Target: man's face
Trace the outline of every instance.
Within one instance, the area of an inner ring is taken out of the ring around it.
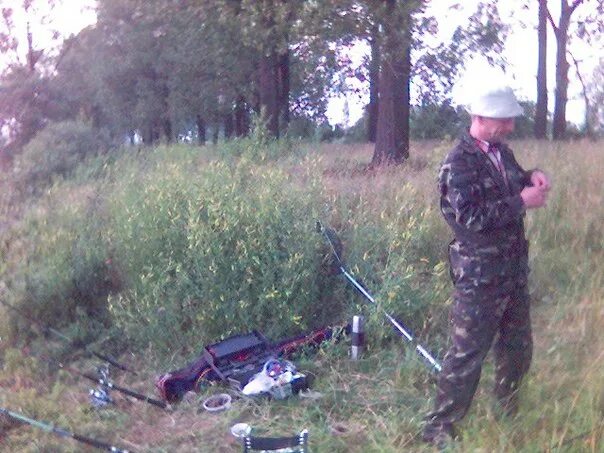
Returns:
[[[484,136],[488,137],[487,141],[492,142],[496,142],[502,140],[514,130],[514,118],[494,118],[480,117],[479,119]]]

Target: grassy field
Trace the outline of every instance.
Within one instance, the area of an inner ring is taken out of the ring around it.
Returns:
[[[411,158],[403,167],[377,171],[368,169],[372,148],[367,145],[262,144],[251,140],[211,147],[164,147],[90,159],[69,177],[56,179],[36,196],[9,199],[10,177],[4,180],[0,291],[4,299],[79,341],[105,348],[139,370],[138,377],[115,371],[112,378],[119,384],[152,396],[154,376],[190,363],[204,344],[254,326],[275,339],[362,313],[368,318],[368,348],[361,362],[348,361],[346,342],[329,345],[296,361],[300,369],[317,376],[312,389],[321,394],[315,399],[294,398],[284,401],[236,400],[229,411],[213,415],[200,410],[201,401],[222,389],[210,386],[167,411],[115,394],[116,406],[96,411],[88,406],[87,384],[46,364],[41,354],[70,360],[77,369],[90,370],[95,362],[73,353],[0,305],[1,406],[137,451],[162,452],[182,451],[229,452],[241,449],[228,431],[235,422],[248,422],[258,434],[278,436],[309,428],[312,452],[369,452],[432,451],[419,441],[422,418],[431,407],[435,379],[411,349],[394,335],[386,322],[363,304],[343,280],[321,273],[326,248],[312,228],[316,217],[333,226],[343,238],[345,259],[353,273],[364,281],[385,309],[401,317],[439,358],[447,346],[446,327],[451,288],[444,258],[450,235],[437,209],[436,176],[439,162],[452,144],[435,142],[412,143]],[[557,143],[527,141],[511,144],[524,168],[540,167],[552,176],[553,188],[546,209],[528,213],[535,350],[532,368],[522,390],[520,416],[499,422],[491,410],[490,389],[493,372],[490,357],[471,411],[460,427],[463,437],[453,451],[604,452],[604,340],[601,334],[604,318],[604,144],[591,142]],[[0,444],[5,451],[82,451],[82,445],[0,419]]]

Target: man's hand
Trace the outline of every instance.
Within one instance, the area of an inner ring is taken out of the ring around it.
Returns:
[[[520,195],[526,208],[528,209],[541,207],[545,205],[547,193],[549,189],[549,186],[547,189],[543,187],[530,186],[523,189]]]
[[[530,181],[532,185],[543,190],[547,191],[551,188],[549,179],[546,174],[540,170],[536,170],[531,173]]]

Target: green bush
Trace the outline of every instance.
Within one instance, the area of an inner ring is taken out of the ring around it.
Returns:
[[[447,270],[443,260],[446,241],[435,241],[434,237],[446,235],[439,213],[431,204],[432,200],[422,199],[420,193],[410,184],[399,184],[399,178],[405,178],[397,171],[391,175],[385,172],[376,174],[374,182],[358,186],[354,194],[339,194],[339,204],[336,211],[344,217],[338,221],[341,237],[345,245],[344,257],[352,273],[367,286],[380,307],[401,320],[414,332],[422,332],[428,322],[443,324],[444,320],[439,317],[442,305],[449,298],[450,288]],[[392,327],[377,310],[367,307],[367,303],[347,284],[348,296],[360,305],[358,309],[363,310],[369,317],[368,335],[370,344],[378,345],[388,338],[392,338]],[[380,187],[383,197],[375,197],[375,187]],[[439,329],[435,328],[432,332],[438,336]]]
[[[271,162],[282,158],[301,155],[300,138],[289,132],[284,136],[278,139],[271,138],[267,128],[267,121],[261,116],[257,115],[252,118],[252,131],[250,135],[246,137],[233,139],[222,144],[217,150],[220,158],[229,160],[242,158],[254,162],[258,164]]]
[[[327,123],[322,123],[316,128],[314,140],[318,142],[333,142],[343,138],[345,134],[344,130],[341,126],[337,125],[333,127]]]
[[[48,326],[63,328],[70,324],[87,319],[92,321],[89,325],[107,322],[106,298],[108,293],[118,289],[119,281],[112,273],[106,247],[99,233],[103,225],[90,209],[90,200],[86,197],[83,202],[66,203],[57,205],[46,200],[41,201],[12,231],[2,233],[9,246],[2,252],[7,263],[1,278],[10,290],[6,296],[7,300],[29,316]],[[13,340],[34,327],[14,312],[8,311],[11,322],[3,333]],[[90,336],[89,329],[80,329],[78,336]],[[19,240],[18,236],[26,237],[27,241]]]
[[[412,107],[410,121],[410,131],[412,139],[434,139],[455,138],[460,134],[469,122],[469,114],[465,111],[463,107],[454,107],[448,102],[441,104],[430,104]]]
[[[287,135],[294,138],[299,139],[309,140],[313,138],[317,127],[315,123],[310,119],[306,117],[300,116],[294,116],[290,120],[287,131]]]
[[[368,132],[368,120],[366,110],[362,117],[354,124],[345,130],[344,139],[344,143],[364,143],[369,141]]]
[[[109,148],[110,142],[103,132],[93,128],[87,124],[76,121],[66,121],[59,123],[51,123],[31,140],[16,161],[15,169],[17,188],[27,194],[34,194],[50,184],[55,178],[70,175],[77,166],[85,159]]]
[[[400,179],[414,174],[392,171],[351,182],[351,188],[329,194],[325,188],[323,158],[309,153],[292,157],[290,148],[279,151],[277,160],[266,158],[271,146],[283,146],[284,140],[263,144],[262,134],[255,134],[244,142],[219,145],[212,155],[228,155],[234,147],[246,143],[239,156],[216,160],[205,154],[206,148],[176,146],[147,149],[144,153],[120,155],[114,161],[93,159],[95,173],[55,184],[14,231],[15,237],[25,238],[22,249],[11,245],[6,273],[12,301],[51,326],[69,330],[79,338],[87,338],[112,322],[131,346],[150,346],[166,354],[176,346],[193,347],[236,332],[257,328],[274,339],[322,325],[343,321],[365,305],[343,279],[325,275],[323,260],[328,251],[322,237],[312,231],[315,218],[333,222],[345,243],[345,256],[354,273],[368,284],[384,308],[408,321],[413,329],[422,328],[436,306],[446,298],[443,281],[441,243],[433,240],[441,223],[437,212],[420,202],[421,193],[410,184],[400,184]],[[336,203],[338,218],[325,217],[324,206]],[[380,338],[391,334],[385,328],[371,329]],[[79,330],[73,327],[84,319],[94,320]],[[374,322],[383,322],[380,316],[373,315]]]
[[[278,337],[313,326],[322,325],[337,317],[341,307],[336,303],[318,303],[330,299],[330,292],[320,271],[323,246],[318,236],[311,231],[322,196],[315,181],[305,187],[292,188],[285,173],[277,169],[259,167],[245,159],[233,166],[219,162],[211,164],[198,173],[194,181],[189,180],[185,172],[159,175],[127,185],[112,201],[112,240],[128,289],[110,299],[112,315],[135,342],[161,344],[168,348],[174,340],[179,344],[194,336],[194,345],[239,331],[257,328],[272,336]],[[157,341],[167,336],[169,343]]]

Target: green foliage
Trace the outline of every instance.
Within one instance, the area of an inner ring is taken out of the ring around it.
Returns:
[[[315,140],[319,142],[333,142],[344,137],[345,133],[341,126],[337,125],[332,127],[332,126],[326,123],[321,123],[316,129],[315,136]]]
[[[469,122],[469,114],[462,107],[454,108],[448,100],[439,105],[432,103],[411,108],[410,129],[412,138],[417,139],[449,139],[456,138],[466,126]]]
[[[298,139],[311,140],[315,135],[317,127],[315,123],[308,118],[304,117],[295,117],[291,119],[288,127],[287,136]]]
[[[7,299],[33,319],[40,320],[46,325],[64,327],[73,322],[80,325],[73,339],[83,339],[98,331],[99,325],[107,321],[106,298],[109,292],[119,287],[119,282],[112,272],[108,255],[100,236],[103,226],[93,214],[93,199],[85,195],[80,199],[70,198],[65,205],[60,200],[41,202],[22,220],[19,231],[14,228],[3,233],[6,246],[2,253],[8,265],[2,279],[9,289]],[[13,312],[6,312],[11,322],[7,335],[14,340],[34,326]],[[21,234],[27,234],[28,241],[19,240]]]
[[[110,143],[108,139],[102,132],[84,123],[73,121],[66,121],[59,123],[51,123],[31,140],[17,160],[15,167],[17,188],[23,192],[30,194],[49,185],[54,179],[70,175],[78,165],[88,157],[96,155],[102,150],[106,150]]]
[[[301,157],[302,153],[300,138],[289,132],[283,137],[276,140],[271,138],[267,128],[267,122],[264,115],[253,115],[250,135],[246,137],[233,139],[222,144],[217,150],[218,154],[223,158],[231,161],[233,158],[245,160],[259,164],[267,164],[282,158],[293,157]]]
[[[42,77],[37,71],[33,72],[25,66],[14,66],[0,78],[0,123],[4,127],[9,127],[10,120],[14,118],[16,124],[10,125],[14,128],[18,126],[18,133],[14,133],[7,142],[6,149],[13,153],[17,151],[32,139],[41,129],[47,120],[48,116],[48,105],[51,97],[48,88],[48,80]]]
[[[362,117],[354,124],[350,127],[344,131],[344,138],[345,143],[363,143],[368,141],[367,133],[368,125],[368,118],[367,111],[365,111]]]
[[[382,308],[396,316],[401,316],[414,331],[423,330],[425,322],[441,322],[431,320],[433,311],[449,296],[448,277],[442,258],[444,245],[433,240],[434,236],[443,233],[438,211],[432,205],[435,201],[431,199],[421,199],[416,189],[410,184],[400,184],[398,178],[388,177],[394,175],[379,175],[378,178],[388,196],[383,199],[372,196],[373,185],[360,184],[355,194],[339,197],[337,212],[350,213],[341,219],[346,225],[341,234],[346,245],[345,258],[353,272],[368,287]],[[372,344],[379,344],[384,340],[391,337],[391,327],[380,314],[371,309],[363,308],[365,301],[355,296],[354,290],[347,288],[349,297],[356,302],[358,307],[370,315],[369,335],[373,340]]]
[[[519,117],[515,119],[515,127],[514,131],[511,135],[512,138],[519,139],[523,139],[532,138],[534,135],[535,116],[535,112],[536,104],[530,101],[521,101],[520,104],[523,109],[523,114]]]
[[[456,28],[449,40],[437,46],[426,45],[429,41],[421,38],[428,33],[433,33],[439,26],[439,20],[445,20],[449,18],[439,17],[424,18],[418,24],[416,48],[418,56],[413,66],[414,75],[420,80],[416,85],[419,91],[418,96],[421,104],[428,105],[446,104],[454,85],[463,71],[465,62],[473,55],[479,55],[484,58],[493,66],[505,67],[505,63],[501,57],[506,38],[510,31],[509,25],[505,24],[500,16],[496,2],[479,2],[476,7],[476,11]]]
[[[327,322],[336,311],[337,304],[324,306],[322,310],[311,310],[319,300],[329,297],[329,291],[321,292],[325,284],[320,274],[319,245],[317,238],[310,234],[313,216],[322,196],[315,181],[302,188],[290,187],[286,174],[278,170],[259,167],[245,158],[233,165],[215,162],[206,167],[191,181],[186,173],[176,167],[160,169],[164,176],[155,173],[142,184],[138,179],[124,186],[120,194],[113,198],[110,209],[114,217],[112,239],[127,282],[127,290],[111,298],[110,305],[114,318],[134,340],[146,345],[149,341],[161,348],[173,346],[156,341],[167,336],[180,344],[191,334],[196,344],[203,339],[209,340],[238,331],[258,328],[277,336]]]

